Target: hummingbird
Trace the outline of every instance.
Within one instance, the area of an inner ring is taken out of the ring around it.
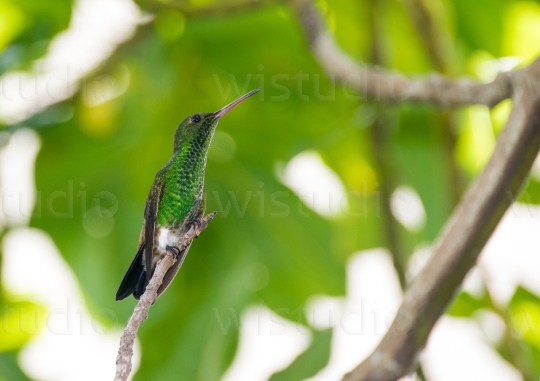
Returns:
[[[200,113],[189,116],[180,123],[175,132],[173,155],[166,165],[157,173],[147,198],[144,214],[144,222],[140,235],[137,253],[122,281],[116,295],[116,301],[122,300],[131,295],[138,300],[144,292],[152,276],[158,261],[169,251],[175,254],[176,262],[167,272],[157,292],[158,297],[165,291],[179,270],[185,258],[190,246],[181,251],[175,246],[193,224],[197,222],[204,215],[205,207],[204,177],[209,147],[219,120],[232,109],[246,99],[257,93],[260,89],[254,89],[214,113]]]

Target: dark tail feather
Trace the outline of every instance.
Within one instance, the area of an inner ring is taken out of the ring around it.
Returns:
[[[133,295],[136,300],[139,300],[140,298],[144,293],[149,282],[147,279],[146,272],[144,269],[140,274],[140,276],[138,282],[135,287],[133,291]]]
[[[142,295],[146,286],[146,282],[141,286],[140,284],[142,279],[146,280],[146,273],[143,267],[142,258],[142,254],[146,245],[142,244],[139,249],[136,256],[130,266],[121,283],[116,295],[116,300],[119,301],[124,299],[132,294],[134,295],[136,299],[140,299],[137,295]],[[142,289],[141,293],[138,292]]]

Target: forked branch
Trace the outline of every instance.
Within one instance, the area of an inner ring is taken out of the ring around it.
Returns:
[[[347,381],[371,380],[384,381],[396,380],[409,372],[415,364],[418,353],[424,346],[431,330],[438,319],[444,312],[465,276],[476,261],[477,257],[511,203],[515,199],[526,179],[540,148],[540,102],[536,94],[540,87],[540,66],[538,62],[526,70],[514,73],[516,82],[513,96],[514,106],[505,128],[500,135],[494,152],[484,170],[469,189],[449,220],[436,242],[432,258],[417,278],[407,290],[397,315],[389,330],[373,353],[343,379]],[[533,78],[536,92],[528,88]]]
[[[522,187],[540,147],[540,59],[521,70],[500,74],[493,82],[485,84],[466,80],[455,80],[437,75],[426,78],[409,79],[401,75],[358,64],[342,52],[324,26],[319,12],[310,0],[300,0],[297,4],[297,11],[309,43],[314,55],[327,73],[371,99],[393,102],[409,101],[430,103],[440,106],[455,106],[473,104],[482,104],[490,107],[507,98],[512,98],[513,108],[504,130],[500,135],[492,156],[483,171],[466,193],[437,239],[431,260],[407,290],[397,315],[385,336],[371,355],[345,376],[344,381],[396,381],[413,369],[419,352],[423,348],[434,325],[445,310],[467,273],[474,264],[482,248],[493,232],[503,215]]]

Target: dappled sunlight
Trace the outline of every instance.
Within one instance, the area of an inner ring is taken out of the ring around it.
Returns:
[[[472,174],[476,174],[484,167],[491,155],[495,146],[495,138],[490,116],[489,111],[485,106],[469,106],[466,111],[463,119],[462,130],[457,145],[457,156],[466,171]]]
[[[521,1],[509,4],[505,21],[505,31],[503,43],[503,49],[504,53],[521,57],[527,64],[536,58],[540,52],[540,7],[537,3],[530,1]]]
[[[254,306],[245,310],[242,315],[238,348],[234,359],[230,367],[220,381],[264,381],[269,379],[272,374],[286,368],[294,359],[308,347],[311,340],[311,335],[309,331],[298,323],[295,323],[281,317],[274,312],[263,306]]]
[[[395,218],[410,231],[415,232],[421,231],[426,222],[426,216],[424,207],[418,193],[408,186],[399,186],[390,197],[390,204],[391,210]]]
[[[540,278],[537,271],[540,267],[540,257],[538,253],[538,240],[536,235],[540,230],[540,206],[528,204],[514,203],[507,212],[495,232],[486,245],[479,259],[480,265],[485,269],[487,277],[486,281],[494,299],[501,305],[507,305],[519,285],[524,286],[535,293],[540,295]]]
[[[473,322],[467,319],[462,319],[447,317],[442,317],[435,327],[429,339],[425,350],[421,357],[421,362],[429,380],[438,381],[453,381],[457,380],[470,381],[486,380],[497,381],[519,381],[523,379],[520,373],[513,367],[502,359],[497,353],[485,340],[480,328]]]
[[[9,140],[5,146],[0,150],[0,172],[2,201],[0,209],[0,221],[5,221],[9,224],[14,226],[23,225],[28,223],[34,210],[36,199],[34,172],[35,160],[41,144],[39,137],[36,132],[30,129],[20,129],[10,135],[5,136]]]
[[[347,267],[347,294],[342,304],[316,303],[307,306],[308,316],[312,309],[314,315],[333,316],[333,331],[331,353],[328,365],[308,381],[339,380],[356,365],[368,356],[381,339],[393,320],[401,301],[401,293],[396,275],[389,255],[386,250],[378,249],[357,253],[349,260]]]
[[[346,192],[342,182],[335,172],[324,163],[319,155],[315,152],[302,152],[291,159],[284,169],[283,178],[284,183],[292,189],[302,200],[308,207],[323,216],[329,217],[343,214],[347,209],[348,205]]]

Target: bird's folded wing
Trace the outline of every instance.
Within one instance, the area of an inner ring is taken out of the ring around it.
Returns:
[[[160,170],[157,174],[147,199],[144,216],[145,218],[145,267],[147,280],[149,281],[152,275],[152,264],[155,230],[155,224],[157,216],[159,203],[163,194],[164,182],[164,171]]]

